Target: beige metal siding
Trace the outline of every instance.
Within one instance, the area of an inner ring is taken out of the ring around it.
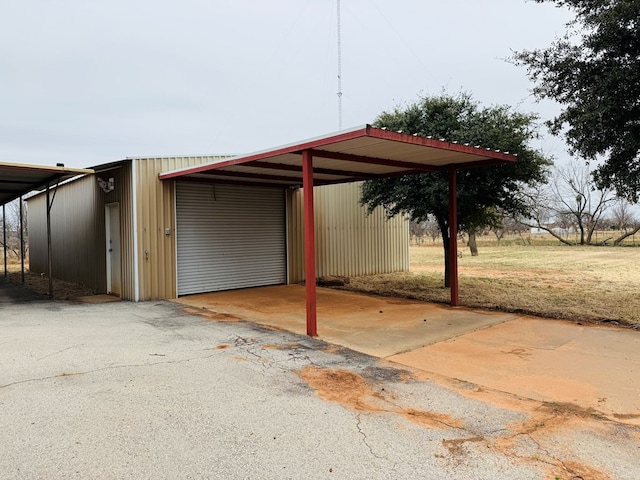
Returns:
[[[159,173],[202,164],[224,158],[224,156],[194,156],[192,157],[171,157],[136,159],[132,160],[135,171],[137,201],[136,206],[138,242],[137,249],[139,284],[139,300],[147,300],[173,298],[177,297],[176,276],[176,232],[175,209],[175,183],[171,181],[161,182],[158,177]],[[170,229],[169,235],[165,234],[166,228]]]
[[[52,277],[84,285],[99,293],[106,293],[106,253],[105,204],[117,202],[120,206],[122,298],[133,299],[133,278],[131,268],[132,248],[131,225],[131,190],[130,169],[126,163],[120,167],[93,175],[85,176],[51,190],[52,207],[51,212],[52,256]],[[29,269],[33,272],[47,272],[46,199],[46,195],[43,193],[29,199],[28,204],[31,251]],[[114,190],[105,193],[98,184],[98,178],[106,181],[113,177]]]
[[[366,209],[359,204],[361,182],[355,183],[315,187],[314,193],[317,276],[337,275],[348,276],[406,271],[409,267],[409,231],[408,220],[400,215],[387,220],[383,209],[378,208],[370,215],[366,215]],[[296,283],[304,280],[303,213],[302,189],[289,191],[287,198],[288,220],[289,283]]]

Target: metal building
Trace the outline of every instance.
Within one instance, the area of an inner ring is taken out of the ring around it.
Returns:
[[[56,227],[52,236],[53,260],[53,277],[85,285],[98,293],[111,293],[133,301],[174,298],[180,295],[246,287],[301,282],[304,278],[303,223],[303,200],[300,187],[278,184],[257,186],[235,181],[160,181],[159,174],[204,164],[210,164],[229,158],[218,156],[133,158],[94,167],[95,175],[87,175],[57,186],[51,210],[51,221]],[[315,187],[316,200],[317,276],[381,273],[407,270],[409,265],[408,220],[399,216],[388,221],[381,209],[368,216],[359,203],[359,183]],[[47,259],[46,240],[45,195],[40,194],[28,199],[30,239],[30,272],[45,272]]]

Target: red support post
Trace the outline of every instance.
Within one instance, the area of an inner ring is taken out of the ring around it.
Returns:
[[[458,265],[457,248],[457,222],[457,172],[455,167],[451,167],[448,172],[449,182],[449,274],[450,296],[450,302],[451,306],[459,306]]]
[[[308,150],[304,150],[302,154],[304,211],[304,240],[305,262],[306,309],[307,335],[312,336],[317,336],[316,299],[316,271],[315,248],[314,217],[313,165],[312,162],[312,153]]]

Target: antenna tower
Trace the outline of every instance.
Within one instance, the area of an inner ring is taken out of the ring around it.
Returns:
[[[342,130],[342,70],[341,51],[342,47],[341,36],[341,15],[340,0],[337,0],[337,48],[338,70],[338,90],[337,94],[338,98],[338,116],[339,130]]]

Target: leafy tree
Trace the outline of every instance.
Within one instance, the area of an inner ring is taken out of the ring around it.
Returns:
[[[469,94],[462,93],[455,96],[444,94],[432,97],[422,97],[402,108],[398,107],[389,112],[383,112],[375,121],[375,126],[416,134],[487,147],[517,154],[519,161],[514,164],[475,168],[459,171],[457,186],[459,228],[469,233],[499,223],[498,209],[517,215],[528,214],[528,205],[516,194],[526,185],[534,185],[545,181],[547,168],[552,162],[527,144],[537,136],[536,115],[515,112],[508,106],[481,107]],[[448,286],[449,270],[448,180],[446,171],[399,177],[370,180],[363,184],[361,201],[370,211],[379,206],[384,207],[390,216],[400,213],[408,214],[415,221],[427,221],[432,214],[438,224],[443,241],[445,258],[445,286]]]
[[[604,157],[604,162],[595,172],[594,176],[600,188],[615,188],[618,194],[633,202],[638,202],[640,190],[640,34],[640,0],[534,0],[538,3],[553,3],[561,7],[567,7],[576,13],[576,19],[568,25],[568,32],[546,49],[518,52],[513,59],[517,64],[526,66],[529,78],[535,82],[534,94],[539,98],[554,99],[565,108],[549,125],[554,134],[563,133],[571,150],[589,161]]]

